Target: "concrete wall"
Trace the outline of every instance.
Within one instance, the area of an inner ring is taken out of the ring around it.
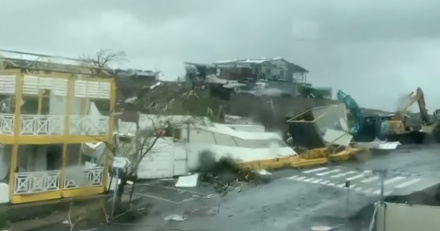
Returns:
[[[375,225],[377,231],[414,231],[418,230],[429,231],[436,231],[440,229],[440,207],[436,206],[415,205],[409,204],[405,204],[385,203],[386,206],[379,205],[376,216],[376,221]]]

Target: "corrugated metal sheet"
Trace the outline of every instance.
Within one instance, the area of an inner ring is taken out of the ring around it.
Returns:
[[[105,99],[110,99],[110,83],[106,82],[89,81],[83,80],[76,80],[74,86],[75,86],[74,95],[75,97],[84,98]]]
[[[15,93],[16,83],[16,76],[14,75],[0,75],[0,93],[9,94],[13,94]]]
[[[68,83],[67,79],[58,78],[42,77],[29,75],[25,75],[23,79],[23,94],[33,95],[37,95],[38,94],[38,90],[51,90],[52,94],[58,96],[67,96],[67,93]]]

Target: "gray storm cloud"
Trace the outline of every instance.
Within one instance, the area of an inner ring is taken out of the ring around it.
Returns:
[[[130,1],[102,0],[89,1],[23,0],[0,0],[0,44],[4,48],[71,56],[75,57],[83,53],[92,54],[100,49],[125,50],[130,62],[122,63],[122,67],[129,67],[160,70],[164,72],[164,78],[173,79],[183,75],[183,61],[206,62],[238,58],[283,57],[310,70],[309,81],[318,86],[331,86],[336,90],[341,89],[350,94],[363,106],[383,109],[395,108],[398,97],[420,87],[424,89],[429,110],[440,108],[440,94],[435,83],[440,75],[440,29],[437,24],[440,20],[440,2],[435,0],[407,1],[388,0],[355,1],[343,0],[327,1],[309,0],[305,1],[229,0],[192,0],[188,1],[170,0],[134,0]]]

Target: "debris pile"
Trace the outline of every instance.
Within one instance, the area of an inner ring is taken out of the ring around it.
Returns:
[[[203,183],[207,183],[213,185],[214,189],[219,193],[223,195],[230,191],[230,187],[237,188],[241,184],[237,182],[252,182],[257,185],[269,182],[271,179],[272,174],[265,170],[253,171],[239,168],[236,163],[232,158],[228,157],[222,157],[217,161],[213,152],[207,150],[201,153],[199,161],[199,168],[195,171],[200,174],[200,181]]]

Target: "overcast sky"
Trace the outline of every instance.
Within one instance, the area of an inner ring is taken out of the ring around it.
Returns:
[[[92,0],[78,0],[74,1],[60,0],[0,0],[0,44],[1,48],[77,57],[83,53],[92,54],[101,49],[109,49],[126,52],[128,61],[121,65],[126,67],[161,70],[167,79],[175,79],[185,73],[182,62],[187,61],[207,63],[220,60],[240,58],[282,57],[309,70],[309,81],[317,86],[331,86],[336,91],[340,89],[353,96],[361,106],[392,110],[396,107],[399,96],[413,91],[418,87],[423,87],[430,112],[440,106],[440,0],[302,0]]]

